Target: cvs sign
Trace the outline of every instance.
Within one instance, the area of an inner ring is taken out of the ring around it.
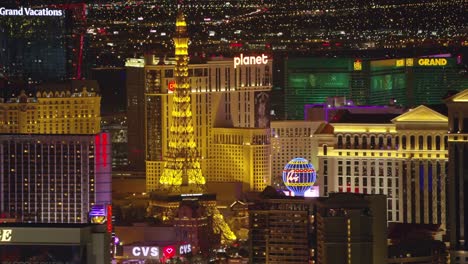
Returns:
[[[159,257],[159,248],[157,247],[133,247],[132,250],[132,255],[136,257]]]
[[[181,255],[186,254],[191,252],[191,244],[184,244],[186,245],[181,245],[179,248],[179,254]]]

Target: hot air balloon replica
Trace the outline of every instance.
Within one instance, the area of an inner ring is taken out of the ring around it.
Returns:
[[[287,188],[297,196],[304,196],[305,192],[312,188],[316,180],[316,173],[315,169],[311,163],[307,160],[303,158],[294,158],[286,164],[283,170],[282,177],[284,183]]]

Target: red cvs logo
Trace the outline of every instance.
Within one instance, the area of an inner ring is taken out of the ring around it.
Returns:
[[[176,251],[174,246],[166,246],[165,248],[164,246],[163,253],[164,257],[168,259],[174,257],[175,255],[175,251]]]
[[[290,170],[287,174],[286,178],[287,182],[298,182],[299,180],[299,176],[296,175],[295,170]]]

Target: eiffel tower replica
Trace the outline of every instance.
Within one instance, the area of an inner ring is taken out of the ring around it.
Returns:
[[[191,89],[188,74],[188,65],[189,61],[188,50],[189,39],[187,31],[187,27],[183,13],[179,11],[176,22],[176,32],[174,38],[176,63],[174,72],[175,84],[172,100],[171,119],[168,152],[165,158],[166,163],[162,174],[160,178],[161,191],[153,193],[151,197],[150,206],[152,213],[158,215],[161,220],[169,223],[177,217],[176,212],[180,205],[185,202],[196,202],[206,208],[207,216],[212,217],[213,230],[215,234],[221,235],[221,241],[231,241],[237,239],[224,220],[223,216],[216,207],[216,195],[206,193],[205,179],[202,173],[198,151],[194,132],[191,97]]]

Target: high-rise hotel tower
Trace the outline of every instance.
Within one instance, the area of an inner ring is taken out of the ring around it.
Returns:
[[[272,61],[267,54],[239,54],[236,58],[214,57],[189,57],[189,61],[182,61],[176,54],[176,58],[163,58],[147,57],[143,60],[128,60],[127,69],[135,76],[129,93],[134,94],[129,102],[129,106],[136,108],[144,104],[144,117],[137,114],[140,110],[134,111],[135,115],[129,116],[129,120],[140,120],[145,123],[144,132],[136,126],[129,126],[129,141],[138,142],[132,138],[145,137],[146,147],[146,161],[147,191],[151,192],[160,188],[160,179],[166,164],[172,155],[174,142],[170,137],[171,129],[176,129],[177,124],[172,122],[192,122],[194,141],[197,147],[201,170],[206,182],[242,182],[246,190],[263,190],[270,182],[270,164],[269,101],[272,79]],[[183,97],[174,90],[179,88],[181,75],[174,67],[182,64],[187,70],[184,77],[191,92],[188,98],[184,93]],[[171,110],[175,104],[186,107],[186,102],[189,98],[192,103],[190,109],[192,117],[190,121],[188,116],[173,119]],[[144,89],[144,96],[135,91],[139,88],[136,75],[140,71],[144,71],[144,85],[139,89]],[[176,53],[181,51],[182,40],[176,40]],[[188,134],[183,136],[185,140],[189,140]]]
[[[6,100],[0,99],[0,216],[15,218],[19,221],[53,223],[80,223],[87,222],[87,215],[91,207],[96,204],[111,204],[111,141],[108,133],[100,133],[100,98],[94,90],[83,88],[79,90],[41,91],[34,96],[22,92],[19,96]]]

